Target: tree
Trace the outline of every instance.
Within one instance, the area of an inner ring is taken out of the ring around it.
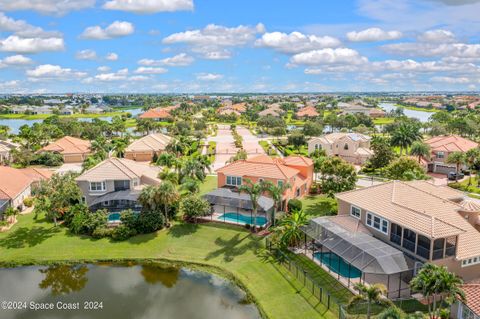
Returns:
[[[242,149],[238,151],[235,156],[233,156],[225,163],[227,164],[232,163],[238,160],[246,160],[248,155],[246,151]]]
[[[278,185],[279,184],[276,185],[270,181],[265,181],[264,183],[264,187],[268,193],[269,193],[272,198],[274,202],[273,212],[272,219],[272,225],[275,226],[276,214],[283,199],[283,194],[284,196],[285,191],[291,187],[289,183]]]
[[[323,127],[321,123],[317,122],[307,121],[304,125],[303,130],[303,134],[306,136],[317,136],[323,133]]]
[[[175,172],[166,167],[158,174],[158,177],[163,181],[168,181],[175,185],[178,185],[179,179],[178,174]]]
[[[433,319],[438,316],[438,300],[443,300],[449,304],[452,304],[455,300],[460,299],[461,301],[465,301],[465,294],[461,287],[463,285],[463,281],[453,273],[449,272],[445,266],[439,266],[434,264],[426,263],[420,270],[410,283],[412,290],[422,293],[428,303],[429,318]]]
[[[265,187],[263,184],[259,183],[254,183],[249,179],[244,179],[244,184],[240,185],[238,189],[239,189],[240,192],[244,192],[248,194],[250,198],[252,204],[253,216],[253,231],[256,232],[256,226],[258,210],[259,203],[258,202],[259,198],[263,193],[265,191]]]
[[[209,202],[195,195],[189,195],[181,200],[180,205],[180,212],[189,218],[193,218],[196,224],[198,217],[206,216],[211,213],[211,208]]]
[[[461,152],[457,151],[459,152],[453,152],[449,154],[445,162],[448,164],[455,164],[456,168],[456,173],[455,180],[458,181],[458,177],[460,169],[460,166],[466,163],[466,158],[465,153]]]
[[[305,136],[304,134],[298,131],[294,132],[288,136],[288,144],[290,144],[294,146],[298,151],[300,150],[301,146],[305,145],[306,141]]]
[[[413,156],[417,156],[418,158],[418,163],[420,163],[422,157],[428,159],[430,158],[430,153],[431,149],[429,145],[420,141],[414,141],[412,145],[410,150],[410,154]]]
[[[465,161],[470,171],[475,170],[477,172],[480,167],[480,149],[478,148],[468,150],[465,154]],[[472,182],[472,173],[471,175],[470,173],[469,178],[468,186],[471,186]]]
[[[298,211],[294,211],[283,218],[278,226],[276,227],[274,231],[279,239],[280,246],[285,248],[290,247],[296,247],[301,241],[303,234],[302,227],[308,224],[308,220],[306,215],[303,211],[299,210]]]
[[[342,159],[338,157],[330,157],[321,162],[319,171],[320,175],[320,187],[323,193],[327,194],[329,197],[333,197],[334,193],[346,191],[354,189],[357,181],[357,176],[354,166],[346,162]]]
[[[176,188],[171,182],[167,181],[163,181],[161,184],[153,186],[148,186],[143,189],[139,196],[138,201],[142,206],[142,211],[158,211],[163,207],[163,212],[165,219],[165,223],[169,226],[169,211],[174,203],[176,203],[180,197]]]
[[[384,169],[384,175],[390,179],[399,180],[404,180],[408,181],[413,180],[420,180],[427,179],[427,175],[425,173],[425,169],[414,159],[405,157],[401,157],[394,161]]]
[[[361,303],[367,303],[367,319],[371,318],[371,308],[372,304],[391,305],[391,301],[384,297],[383,295],[387,292],[387,288],[382,284],[366,285],[362,283],[356,283],[353,288],[359,292],[359,293],[353,297],[349,302],[348,307],[357,305]]]
[[[174,166],[177,159],[175,155],[175,154],[167,152],[162,152],[158,157],[156,164],[160,166],[165,166],[169,168],[171,168]]]
[[[390,164],[391,161],[395,158],[395,154],[391,148],[389,139],[379,136],[372,137],[371,148],[373,151],[373,156],[369,158],[367,166],[375,169],[382,168]]]
[[[183,179],[180,189],[186,191],[190,193],[198,193],[200,190],[200,183],[197,179],[189,178],[190,177]]]
[[[399,308],[393,305],[394,306],[389,307],[380,313],[376,318],[377,319],[402,319],[406,317],[406,314]],[[422,315],[421,319],[423,317],[423,313]]]
[[[396,146],[400,147],[400,155],[402,155],[404,150],[411,146],[413,142],[421,139],[421,136],[418,125],[414,123],[402,121],[396,128],[392,133],[391,142],[392,146]]]

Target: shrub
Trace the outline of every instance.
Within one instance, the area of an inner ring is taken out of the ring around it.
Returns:
[[[140,213],[137,219],[136,227],[135,229],[137,233],[150,233],[162,229],[165,223],[164,215],[159,211],[149,211]]]
[[[245,224],[245,227],[248,231],[251,227],[251,225],[249,224]]]
[[[290,212],[293,211],[300,211],[302,208],[302,202],[300,200],[296,199],[293,199],[289,200],[287,205]]]
[[[26,207],[32,207],[33,205],[33,198],[31,197],[26,197],[23,202]]]
[[[70,225],[70,229],[73,233],[78,234],[92,235],[93,231],[97,228],[106,225],[107,220],[107,216],[103,211],[99,211],[90,213],[87,211],[82,210],[75,214]]]
[[[128,239],[133,236],[136,235],[136,231],[134,229],[128,228],[128,227],[124,225],[120,225],[114,229],[111,235],[112,235],[112,239],[116,241],[122,241]]]
[[[114,229],[115,228],[108,228],[104,226],[99,226],[101,227],[98,227],[93,231],[92,236],[93,238],[102,239],[100,238],[112,237],[112,236]]]
[[[63,163],[63,157],[61,154],[50,152],[42,152],[36,155],[35,155],[31,163],[32,164],[50,166],[61,166]]]

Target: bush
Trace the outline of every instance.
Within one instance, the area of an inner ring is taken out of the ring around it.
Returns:
[[[296,199],[293,199],[289,200],[287,205],[288,207],[288,211],[300,211],[302,208],[302,202],[300,200]]]
[[[115,228],[108,228],[104,226],[100,226],[95,229],[92,234],[92,237],[98,239],[110,237],[112,237],[112,236],[114,229]]]
[[[26,197],[23,202],[26,207],[32,207],[33,205],[33,198],[31,197]]]
[[[150,211],[146,212],[141,212],[137,219],[136,232],[139,233],[150,233],[161,229],[164,227],[165,223],[164,215],[158,211]]]
[[[249,224],[245,224],[245,227],[248,231],[251,227],[251,225]]]
[[[63,163],[63,157],[61,154],[50,152],[41,152],[43,153],[36,154],[33,159],[32,158],[31,164],[36,165],[43,165],[51,167],[54,166],[61,166]]]
[[[105,226],[107,221],[107,217],[104,211],[88,212],[88,210],[80,210],[75,213],[71,221],[70,230],[75,234],[79,234],[92,235],[95,229],[102,226]]]
[[[128,227],[124,225],[120,225],[114,229],[111,235],[112,235],[112,239],[116,241],[121,241],[129,239],[131,237],[136,235],[137,233],[134,229],[128,228]]]

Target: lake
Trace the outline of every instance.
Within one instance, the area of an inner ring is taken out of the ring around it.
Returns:
[[[153,264],[143,265],[82,264],[78,265],[44,266],[34,266],[14,268],[0,268],[0,300],[2,308],[18,308],[16,309],[0,309],[0,319],[66,319],[70,318],[95,319],[100,318],[123,319],[226,319],[261,319],[260,314],[255,306],[245,301],[246,293],[226,280],[208,273],[181,268],[167,267]]]
[[[11,132],[10,133],[16,134],[19,132],[19,128],[25,124],[30,126],[34,124],[35,123],[39,123],[43,122],[43,119],[28,120],[24,119],[0,119],[0,125],[5,125],[10,127],[11,128]],[[133,109],[125,109],[120,111],[125,112],[131,113],[132,117],[136,117],[137,116],[143,112],[141,108],[137,108]],[[91,122],[93,118],[78,118],[77,120],[81,122]],[[110,121],[111,121],[112,117],[99,117],[99,119]]]
[[[412,110],[404,108],[404,113],[407,117],[416,118],[422,122],[428,122],[429,119],[433,112],[422,111],[416,110]],[[384,109],[387,113],[398,108],[397,107],[394,103],[380,103],[379,106]]]

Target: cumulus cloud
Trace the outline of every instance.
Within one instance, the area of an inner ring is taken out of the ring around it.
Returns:
[[[231,57],[231,52],[227,49],[231,47],[243,46],[254,41],[256,34],[265,32],[265,28],[261,23],[254,27],[241,25],[233,28],[212,24],[208,24],[205,28],[201,29],[193,30],[171,34],[162,41],[165,44],[177,44],[181,43],[190,46],[194,52],[201,54],[205,59],[225,59]]]
[[[33,61],[29,58],[22,55],[12,55],[14,56],[10,56],[3,58],[5,59],[0,59],[0,67],[5,66],[23,66],[31,64]]]
[[[35,69],[27,70],[26,73],[30,81],[52,80],[55,79],[72,80],[84,77],[88,75],[84,72],[77,71],[70,68],[63,68],[58,65],[45,64],[43,65],[38,65]]]
[[[63,38],[58,38],[54,37],[50,38],[25,38],[14,35],[12,35],[4,39],[0,39],[0,51],[8,52],[25,53],[35,53],[47,51],[60,51],[64,50],[64,42]]]
[[[444,83],[451,84],[467,84],[471,82],[471,79],[464,77],[457,77],[441,76],[431,77],[431,81]]]
[[[293,32],[289,34],[278,32],[264,33],[261,38],[256,41],[254,45],[261,47],[267,47],[283,53],[296,53],[319,49],[337,47],[342,43],[339,40],[333,37],[327,36],[305,35],[299,32]]]
[[[97,71],[104,73],[110,71],[110,67],[106,66],[99,66],[97,69]]]
[[[353,65],[358,64],[362,64],[368,62],[367,58],[360,55],[358,51],[352,49],[346,48],[338,48],[334,49],[330,48],[325,48],[327,49],[316,50],[300,53],[295,55],[290,58],[290,63],[292,66],[299,65],[311,65],[334,64],[351,64]]]
[[[438,43],[444,43],[455,42],[456,40],[454,33],[447,30],[438,29],[434,30],[429,30],[423,33],[417,37],[418,40],[423,42]]]
[[[5,11],[32,10],[43,14],[54,15],[63,15],[71,11],[79,10],[92,7],[95,5],[95,0],[64,0],[60,1],[56,0],[0,0],[0,10]]]
[[[106,2],[103,6],[104,9],[113,10],[118,10],[131,12],[136,13],[144,14],[148,14],[160,12],[169,12],[185,10],[193,10],[194,7],[193,0],[138,0],[134,1],[130,0],[111,0]]]
[[[201,73],[196,75],[197,80],[206,81],[213,81],[218,80],[223,78],[223,76],[222,74],[206,73]]]
[[[126,68],[122,69],[121,69],[116,72],[108,73],[103,73],[95,75],[93,78],[88,78],[83,81],[87,83],[95,81],[95,80],[103,82],[109,82],[114,81],[125,80],[128,78],[129,70]]]
[[[87,39],[96,40],[102,40],[116,38],[125,36],[129,35],[133,33],[135,29],[133,24],[129,22],[123,21],[116,21],[111,24],[105,28],[103,28],[100,26],[93,26],[86,28],[79,38]]]
[[[118,54],[114,53],[108,53],[105,58],[110,61],[114,61],[118,60],[119,57]]]
[[[20,81],[16,80],[9,80],[11,81],[0,82],[0,90],[10,90],[14,89],[18,87],[20,83]]]
[[[158,67],[140,67],[135,70],[136,75],[137,74],[162,74],[168,72],[168,70],[164,68]]]
[[[416,43],[400,43],[385,45],[381,48],[388,53],[409,56],[420,56],[424,57],[443,56],[447,56],[452,58],[471,59],[480,59],[480,44],[450,43],[442,43],[438,44],[432,43],[414,42]]]
[[[381,41],[400,39],[403,35],[400,31],[385,31],[379,28],[370,28],[357,32],[358,31],[347,32],[347,39],[353,42],[370,42]]]
[[[77,52],[75,56],[77,58],[75,59],[84,60],[93,60],[97,59],[97,55],[95,51],[90,49],[85,49],[87,50],[82,50]]]
[[[180,54],[167,58],[159,60],[149,59],[142,59],[138,61],[138,64],[145,66],[162,66],[162,65],[175,67],[178,66],[187,66],[193,63],[194,62],[194,58],[190,56],[185,53],[180,53]]]

